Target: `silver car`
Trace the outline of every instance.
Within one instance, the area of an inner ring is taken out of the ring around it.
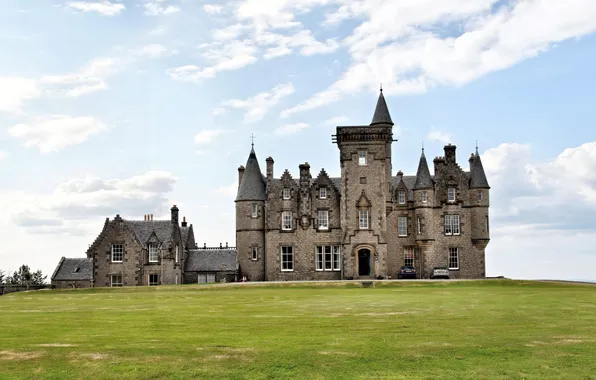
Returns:
[[[430,276],[431,279],[435,279],[440,278],[449,279],[449,272],[447,268],[443,267],[438,267],[434,268]]]

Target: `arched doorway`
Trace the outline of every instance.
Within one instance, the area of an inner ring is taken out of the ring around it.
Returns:
[[[370,249],[364,248],[358,250],[358,276],[371,276],[371,253]]]

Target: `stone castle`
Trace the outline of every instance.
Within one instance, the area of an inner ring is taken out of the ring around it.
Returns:
[[[391,163],[393,136],[392,131],[393,123],[381,89],[371,125],[339,126],[333,138],[339,149],[341,178],[332,178],[323,170],[313,179],[308,162],[299,166],[299,178],[294,179],[286,169],[279,179],[274,177],[274,159],[266,158],[266,175],[262,174],[253,146],[245,166],[238,167],[239,183],[236,200],[236,243],[240,274],[250,281],[327,280],[375,278],[395,278],[402,265],[416,268],[418,278],[428,278],[435,267],[447,267],[451,278],[485,278],[485,249],[489,241],[489,186],[478,151],[469,158],[470,171],[465,171],[456,163],[456,146],[450,144],[444,147],[444,156],[433,159],[435,175],[431,175],[423,149],[415,176],[406,176],[400,171],[393,177]]]
[[[434,158],[434,176],[430,173],[423,149],[415,176],[406,176],[400,171],[393,177],[391,163],[393,136],[393,123],[381,90],[371,125],[339,126],[333,138],[339,149],[341,178],[330,178],[324,169],[313,179],[308,162],[299,166],[299,178],[294,179],[286,169],[280,178],[274,178],[274,161],[270,156],[266,160],[266,175],[262,174],[253,146],[245,167],[238,168],[239,182],[236,200],[236,247],[197,247],[192,224],[188,225],[185,217],[180,223],[178,207],[173,205],[170,220],[153,220],[152,214],[145,215],[144,220],[128,220],[118,215],[112,220],[106,219],[102,230],[86,252],[86,258],[62,258],[52,276],[52,286],[57,287],[130,286],[234,281],[245,277],[250,281],[327,280],[374,278],[395,278],[401,266],[414,266],[418,278],[428,278],[434,267],[448,267],[451,278],[485,278],[485,249],[489,241],[489,187],[478,151],[469,158],[470,171],[465,171],[456,163],[456,146],[444,146],[444,156]]]

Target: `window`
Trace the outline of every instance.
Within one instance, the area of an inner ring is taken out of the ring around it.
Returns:
[[[291,196],[290,189],[288,188],[284,188],[282,192],[283,199],[288,200],[286,199],[290,199],[290,194]]]
[[[358,152],[359,156],[359,164],[360,166],[364,166],[367,165],[367,152],[365,151],[360,151]]]
[[[175,250],[175,262],[178,263],[179,261],[179,247],[180,246],[176,245]]]
[[[422,201],[423,203],[427,203],[427,193],[426,191],[422,191]]]
[[[488,234],[489,230],[489,218],[487,214],[486,219],[486,231]]]
[[[325,187],[321,187],[319,190],[319,198],[322,199],[326,199],[327,197],[327,189]]]
[[[340,251],[339,246],[316,246],[315,254],[316,270],[319,271],[340,271]]]
[[[482,201],[482,199],[483,195],[481,190],[478,190],[477,193],[477,201]]]
[[[253,218],[257,218],[258,216],[258,204],[256,203],[252,203],[251,213],[251,217]]]
[[[456,270],[460,269],[459,268],[458,252],[458,248],[449,247],[449,269]]]
[[[252,259],[253,261],[257,261],[258,257],[258,247],[252,247]]]
[[[175,279],[175,283],[177,286],[179,279],[178,274],[176,274]]]
[[[407,236],[407,217],[403,216],[399,216],[401,217],[398,217],[398,235],[401,236]]]
[[[113,287],[119,287],[123,286],[122,275],[120,274],[112,274],[110,277],[110,286]]]
[[[78,273],[80,271],[80,267],[76,267],[73,272],[76,273]]]
[[[326,210],[319,210],[318,213],[318,228],[321,229],[327,229],[329,228],[328,211]]]
[[[158,248],[157,244],[149,244],[148,248],[149,252],[149,262],[152,263],[158,262],[159,255],[158,254]]]
[[[359,228],[362,229],[368,229],[369,227],[369,211],[367,210],[359,210]]]
[[[285,211],[283,212],[282,213],[282,230],[291,230],[292,228],[292,215],[291,211]]]
[[[122,262],[123,260],[123,245],[121,244],[113,244],[112,246],[111,259],[112,262]]]
[[[149,286],[154,286],[159,285],[159,275],[157,274],[149,274]]]
[[[417,231],[419,235],[422,234],[422,224],[421,219],[419,216],[417,219]]]
[[[414,267],[414,249],[412,248],[405,248],[404,253],[404,266]]]
[[[291,246],[282,246],[281,249],[281,271],[293,271],[293,247]]]
[[[455,188],[451,187],[449,187],[448,190],[448,201],[450,202],[454,202],[455,200]]]
[[[398,193],[398,203],[401,204],[405,204],[406,202],[405,191],[401,190]]]
[[[445,235],[459,235],[460,233],[460,220],[459,215],[445,215],[444,217],[444,221]]]

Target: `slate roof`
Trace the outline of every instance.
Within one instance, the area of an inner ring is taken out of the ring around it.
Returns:
[[[417,190],[418,189],[428,189],[433,188],[433,182],[428,166],[424,152],[422,149],[422,153],[420,158],[419,165],[417,171],[415,183],[413,189]]]
[[[264,177],[260,169],[254,148],[252,148],[248,158],[244,173],[237,194],[236,201],[261,200],[265,200],[266,196],[266,189]]]
[[[186,226],[184,226],[180,228],[181,232],[181,235],[183,243],[186,244],[188,237],[190,227]]]
[[[385,99],[383,95],[382,88],[381,90],[372,121],[370,125],[383,124],[387,124],[394,125],[391,118]]]
[[[470,166],[470,183],[469,188],[490,188],[486,177],[478,150],[477,149],[474,157]]]
[[[185,268],[185,272],[204,272],[227,271],[235,271],[237,268],[237,253],[235,249],[194,249],[189,251],[186,261]]]
[[[52,277],[52,280],[65,281],[88,280],[93,280],[93,258],[62,258],[60,261]]]
[[[170,243],[172,236],[172,224],[171,220],[160,220],[140,221],[124,220],[124,223],[130,227],[135,233],[144,247],[151,235],[155,231],[157,238],[163,243]]]

